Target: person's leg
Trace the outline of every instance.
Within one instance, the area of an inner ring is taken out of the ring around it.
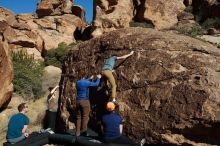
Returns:
[[[104,74],[106,76],[108,80],[111,85],[112,91],[112,95],[110,96],[114,99],[116,96],[116,89],[117,85],[116,84],[115,79],[111,71],[109,70],[104,70],[103,72],[103,76]]]
[[[87,131],[87,127],[89,119],[90,109],[90,101],[88,100],[82,100],[81,103],[83,111],[81,112],[83,112],[82,117],[82,128],[81,133],[86,132]]]
[[[51,128],[51,130],[55,131],[56,117],[57,112],[54,112],[48,111],[48,128]]]
[[[122,142],[126,143],[124,144],[129,144],[135,146],[140,146],[140,145],[136,143],[129,138],[125,136],[122,135],[120,138]]]
[[[141,145],[137,144],[127,137],[123,136],[121,136],[118,138],[107,141],[109,143],[122,144],[126,144],[135,146],[139,146]]]
[[[29,136],[28,138],[27,136],[25,143],[29,145],[30,144],[34,144],[32,145],[40,144],[38,145],[43,144],[41,145],[46,144],[46,141],[48,144],[48,136],[51,134],[48,132],[42,133],[36,132],[32,132]]]
[[[17,138],[9,139],[7,139],[7,142],[12,143],[16,143],[23,140],[24,138],[25,140],[25,136],[23,135]]]
[[[79,136],[80,135],[81,125],[81,110],[80,101],[77,101],[76,106],[76,136]]]

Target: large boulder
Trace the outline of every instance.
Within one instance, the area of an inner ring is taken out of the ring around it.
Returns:
[[[15,18],[16,14],[15,14],[9,10],[5,8],[1,7],[0,8],[0,17],[4,17],[8,24],[9,23],[10,24],[14,22],[15,20]]]
[[[220,1],[218,0],[193,0],[192,4],[193,6],[193,10],[195,14],[199,15],[202,20],[207,18],[210,17],[216,17],[220,18]]]
[[[143,1],[137,0],[113,0],[115,1],[109,0],[95,0],[94,3],[93,31],[91,34],[92,37],[96,37],[106,32],[109,32],[116,29],[129,27],[129,26],[132,21],[132,20],[142,22],[146,22],[152,24],[155,28],[159,30],[161,29],[165,29],[169,28],[173,26],[178,23],[177,15],[185,9],[185,4],[184,6],[183,1],[177,0],[166,0],[168,1],[160,0],[147,0]]]
[[[0,32],[2,33],[8,28],[10,24],[12,24],[16,21],[15,18],[15,14],[10,11],[9,10],[2,7],[0,7]]]
[[[41,0],[38,4],[36,12],[39,18],[40,17],[49,16],[53,15],[70,14],[72,13],[71,9],[72,9],[73,2],[70,0]]]
[[[13,78],[12,69],[12,65],[10,60],[10,56],[9,56],[7,43],[1,41],[0,39],[0,75],[1,73],[0,78],[0,109],[4,108],[10,100],[11,94],[12,96],[13,88],[12,80]]]
[[[101,35],[103,33],[111,31],[117,29],[127,27],[129,27],[129,23],[130,23],[133,17],[133,9],[134,11],[133,4],[133,0],[113,0],[115,1],[107,0],[94,0],[94,9],[95,7],[94,14],[94,20],[93,25],[95,28],[92,34],[93,38],[94,37]]]
[[[72,12],[74,15],[80,17],[78,18],[82,18],[80,19],[86,22],[85,13],[86,13],[84,8],[82,6],[74,5],[72,8]]]
[[[43,80],[42,84],[43,90],[43,92],[46,92],[44,93],[48,92],[48,88],[51,87],[56,87],[54,86],[59,85],[59,83],[61,76],[61,72],[62,72],[60,68],[53,66],[48,66],[44,68]]]
[[[78,17],[74,15],[69,14],[65,14],[61,16],[46,16],[46,17],[34,20],[34,22],[36,22],[41,29],[34,29],[37,33],[43,39],[44,45],[43,47],[45,51],[57,47],[59,43],[66,42],[64,43],[69,44],[75,41],[76,41],[74,34],[76,30],[80,30],[84,28],[85,26],[85,22],[83,21]]]
[[[146,1],[141,1],[141,3],[139,7],[139,10],[137,10],[137,20],[142,21],[149,21],[154,25],[156,29],[164,29],[169,28],[173,26],[178,22],[177,15],[185,9],[185,7],[183,3],[183,1],[177,0],[148,0]]]
[[[184,137],[179,141],[178,145],[190,142],[194,142],[199,143],[204,142],[214,144],[220,144],[220,89],[220,50],[212,45],[190,37],[175,34],[171,32],[162,32],[151,29],[137,28],[127,28],[110,32],[103,35],[80,44],[72,49],[69,53],[63,67],[61,82],[62,86],[60,90],[61,92],[59,107],[59,123],[57,128],[62,131],[67,131],[69,119],[75,109],[75,95],[76,93],[74,84],[81,74],[87,76],[99,73],[104,63],[105,59],[113,54],[118,56],[126,54],[132,50],[135,51],[134,55],[124,61],[118,61],[115,68],[115,77],[117,81],[117,100],[120,106],[120,112],[125,120],[124,133],[133,139],[139,142],[142,138],[146,137],[149,143],[174,143],[172,137]],[[98,89],[90,88],[90,95],[92,111],[90,119],[90,127],[99,130],[100,117],[104,113],[105,105],[109,98],[108,93],[108,86],[104,77]]]

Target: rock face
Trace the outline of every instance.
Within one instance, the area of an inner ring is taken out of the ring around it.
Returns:
[[[45,93],[48,92],[48,88],[51,87],[56,87],[54,86],[59,85],[59,83],[61,76],[61,72],[62,72],[60,68],[52,66],[48,66],[44,68],[43,80],[42,85],[43,90]]]
[[[155,28],[160,30],[161,29],[169,28],[176,24],[178,22],[177,15],[184,10],[185,7],[182,1],[178,0],[165,0],[167,1],[161,0],[148,0],[146,1],[142,1],[140,8],[138,11],[137,16],[138,20],[142,20],[150,21],[155,27]]]
[[[9,49],[15,51],[21,49],[27,50],[28,54],[34,54],[35,59],[42,59],[41,55],[46,51],[52,48],[58,47],[58,44],[62,42],[69,44],[77,40],[74,35],[75,31],[81,31],[86,27],[86,22],[84,16],[82,16],[86,13],[81,13],[81,15],[77,16],[72,13],[72,3],[71,1],[56,1],[47,1],[45,0],[40,3],[37,7],[52,5],[54,6],[58,4],[57,8],[54,13],[48,14],[43,12],[38,9],[39,13],[45,14],[43,18],[39,18],[31,14],[24,14],[16,15],[4,8],[0,8],[1,13],[0,16],[0,32],[4,35],[2,35],[9,45]],[[56,16],[47,16],[50,15],[54,15],[57,11]],[[70,4],[69,2],[71,2],[71,7],[69,6]],[[48,2],[49,4],[48,5],[46,4],[44,4]]]
[[[74,82],[78,79],[79,75],[89,76],[100,72],[105,59],[113,54],[118,56],[126,54],[132,50],[135,51],[134,55],[124,61],[118,61],[115,67],[115,77],[117,80],[117,99],[120,105],[120,112],[125,120],[124,133],[139,142],[142,138],[146,137],[149,143],[173,143],[175,135],[179,135],[184,139],[179,141],[178,145],[190,143],[203,143],[220,144],[220,138],[219,134],[220,126],[220,66],[220,50],[213,46],[192,38],[175,34],[170,32],[160,32],[152,29],[134,28],[116,30],[81,44],[73,48],[69,53],[64,65],[62,72],[61,85],[62,83],[59,112],[59,130],[67,130],[69,115],[73,116],[72,109],[74,112],[75,100],[75,93]],[[106,83],[106,79],[102,79],[100,86],[97,90],[93,88],[89,90],[92,107],[92,111],[90,119],[90,126],[98,131],[100,127],[99,123],[101,115],[104,113],[105,105],[109,98],[108,93],[108,87]]]
[[[115,1],[107,0],[94,0],[94,5],[95,11],[94,16],[94,20],[93,24],[95,28],[94,32],[92,34],[93,37],[98,36],[106,32],[107,32],[120,28],[129,27],[129,24],[133,17],[133,0],[113,0]]]
[[[13,91],[12,76],[13,78],[12,71],[12,67],[9,54],[8,53],[8,48],[5,42],[1,42],[0,40],[0,83],[1,81],[0,88],[0,109],[3,108],[4,108],[5,104],[9,102]]]
[[[42,56],[47,50],[58,47],[58,44],[62,42],[69,44],[76,41],[74,34],[76,30],[79,31],[83,30],[85,28],[86,24],[84,16],[82,16],[86,13],[81,13],[81,15],[77,16],[72,13],[72,1],[68,0],[62,1],[42,1],[38,7],[45,6],[46,7],[51,4],[53,7],[53,13],[48,14],[43,12],[38,8],[39,14],[45,14],[43,18],[39,18],[31,14],[21,14],[17,15],[8,10],[4,8],[0,7],[0,55],[0,69],[1,73],[0,78],[1,83],[0,86],[0,109],[8,101],[13,89],[11,84],[12,78],[12,69],[10,59],[7,52],[13,51],[26,50],[28,54],[33,55],[36,60],[43,60]],[[41,3],[52,2],[49,4],[43,4]],[[55,16],[47,16],[49,15],[57,15]]]
[[[166,0],[168,1],[160,0],[147,0],[143,1],[137,0],[113,0],[115,1],[109,0],[94,0],[94,6],[95,10],[94,15],[94,23],[93,21],[94,29],[92,35],[94,37],[98,36],[106,32],[108,32],[116,29],[121,28],[129,27],[129,23],[134,19],[135,21],[146,22],[152,23],[155,28],[158,29],[164,29],[169,28],[174,25],[178,22],[177,15],[184,10],[185,6],[184,7],[183,1],[175,0]]]
[[[198,14],[200,16],[204,19],[210,17],[216,17],[220,18],[220,1],[218,0],[193,0],[192,5],[193,5],[193,9],[194,13]]]
[[[70,14],[72,13],[71,9],[72,9],[73,2],[70,0],[41,0],[38,4],[36,12],[39,18],[40,17],[49,16],[53,15]]]

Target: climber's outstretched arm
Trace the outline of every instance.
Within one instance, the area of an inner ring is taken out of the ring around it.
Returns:
[[[119,59],[125,59],[130,56],[133,55],[134,51],[131,51],[129,54],[118,57],[116,58]]]

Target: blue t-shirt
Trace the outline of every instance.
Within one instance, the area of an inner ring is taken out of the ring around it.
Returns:
[[[25,115],[21,113],[20,113],[13,115],[10,119],[9,121],[7,134],[6,139],[10,139],[17,138],[21,136],[22,136],[22,130],[24,127],[24,125],[28,125],[29,123],[29,118]]]
[[[90,79],[85,79],[79,80],[76,82],[76,86],[77,92],[76,100],[82,100],[80,99],[87,100],[89,99],[89,95],[88,88],[91,87],[97,87],[99,85],[100,79],[101,78],[97,78],[95,82],[92,82],[88,80]]]
[[[115,62],[117,58],[116,56],[113,56],[109,58],[105,61],[104,67],[103,65],[102,71],[107,70],[113,70],[113,68],[115,64]]]
[[[117,138],[121,136],[120,131],[120,124],[122,124],[122,118],[117,114],[113,112],[112,111],[111,113],[104,115],[101,120],[104,128],[103,130],[104,132],[104,139],[113,139]]]

